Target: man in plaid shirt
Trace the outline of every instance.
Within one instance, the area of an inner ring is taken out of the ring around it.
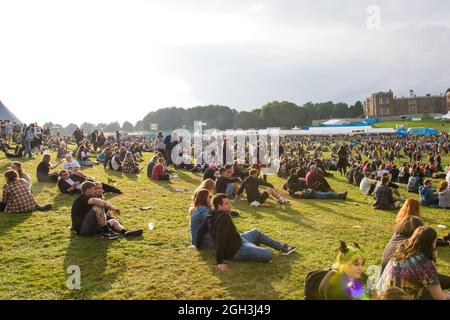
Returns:
[[[375,189],[374,195],[375,197],[375,201],[373,205],[375,209],[388,210],[398,209],[402,203],[394,201],[392,188],[388,186],[390,180],[389,176],[383,176],[380,182]]]
[[[37,203],[31,191],[30,185],[25,179],[20,179],[17,172],[13,170],[10,170],[5,173],[6,183],[3,188],[2,203],[2,207],[4,208],[4,212],[9,213],[24,213],[31,212],[36,210],[41,211],[49,211],[52,207],[51,205],[41,206]]]

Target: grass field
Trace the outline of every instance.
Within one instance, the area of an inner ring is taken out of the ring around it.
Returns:
[[[450,122],[446,122],[443,126],[441,121],[440,120],[436,120],[428,119],[429,120],[413,121],[390,121],[377,123],[373,125],[374,127],[383,128],[396,128],[396,125],[402,125],[406,128],[414,128],[418,127],[429,128],[434,128],[439,130],[440,131],[444,130],[444,129],[448,131],[450,130]]]
[[[380,263],[384,247],[392,234],[395,212],[372,210],[372,198],[361,195],[358,188],[346,184],[340,175],[330,178],[330,182],[337,191],[349,190],[348,201],[322,200],[292,200],[290,205],[281,207],[270,201],[270,207],[253,208],[243,201],[232,205],[241,212],[241,217],[233,218],[239,230],[246,231],[255,227],[276,239],[297,246],[299,250],[289,257],[276,255],[270,264],[229,262],[231,269],[227,274],[217,271],[213,251],[196,251],[187,248],[189,241],[187,211],[192,193],[179,193],[177,189],[194,190],[201,181],[201,175],[179,171],[180,179],[170,182],[153,183],[145,176],[128,175],[106,171],[100,165],[83,171],[101,182],[111,176],[117,180],[117,186],[126,194],[107,198],[116,206],[123,209],[118,218],[129,228],[145,228],[143,237],[135,239],[104,240],[99,236],[83,238],[70,233],[70,210],[74,197],[59,194],[55,185],[35,182],[34,173],[39,159],[23,162],[26,170],[33,178],[33,191],[40,203],[54,203],[54,210],[45,213],[21,214],[0,214],[0,299],[303,299],[303,281],[309,271],[330,267],[335,257],[338,240],[357,241],[363,249],[369,265]],[[427,224],[435,227],[440,235],[448,233],[449,229],[438,229],[437,224],[450,225],[450,211],[423,208],[422,213]],[[67,267],[77,265],[81,270],[81,290],[67,290]],[[450,249],[439,249],[438,269],[441,273],[450,274]],[[280,188],[283,180],[271,176],[268,180]],[[0,168],[2,172],[10,165],[6,159],[0,159]],[[142,212],[139,207],[152,205],[154,209]],[[147,226],[150,221],[156,224],[151,232]],[[402,186],[402,191],[406,196],[418,197],[407,193]],[[450,162],[449,157],[443,159],[443,165]],[[152,154],[146,154],[146,161]],[[0,183],[4,182],[3,174]]]

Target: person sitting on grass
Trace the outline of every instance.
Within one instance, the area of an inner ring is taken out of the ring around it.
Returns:
[[[147,166],[147,177],[151,179],[152,172],[154,167],[158,162],[159,159],[162,158],[163,158],[163,154],[162,154],[159,152],[157,152],[152,158],[149,162]]]
[[[0,207],[0,209],[6,213],[27,213],[35,211],[48,211],[52,209],[51,205],[42,206],[37,203],[35,198],[32,194],[30,184],[25,180],[20,178],[17,172],[13,170],[8,170],[5,174],[6,183],[3,188],[3,192]]]
[[[189,209],[190,227],[191,243],[191,247],[195,246],[197,242],[197,235],[199,230],[201,226],[207,218],[211,210],[212,205],[211,202],[211,195],[208,190],[202,189],[195,193],[194,199],[190,208]],[[202,249],[214,248],[214,243],[210,234],[208,232],[203,239],[202,245]]]
[[[377,180],[373,179],[372,180],[372,175],[371,173],[366,171],[364,174],[364,178],[361,181],[360,185],[360,189],[363,195],[372,195],[372,194],[374,191],[378,182]]]
[[[400,208],[401,203],[399,201],[395,201],[393,197],[393,193],[392,188],[388,186],[390,179],[388,176],[383,176],[381,180],[378,184],[374,191],[375,201],[373,205],[374,209],[385,210],[391,210]]]
[[[64,159],[68,152],[67,148],[67,144],[63,141],[62,140],[59,144],[57,151],[57,160],[58,160]]]
[[[226,194],[219,194],[214,197],[213,202],[214,209],[203,223],[198,231],[197,238],[196,248],[202,248],[205,236],[209,231],[216,246],[216,258],[217,266],[220,271],[228,271],[229,267],[224,260],[267,262],[272,261],[273,255],[269,249],[258,246],[263,244],[277,250],[284,255],[290,254],[296,250],[296,247],[281,244],[262,233],[256,229],[240,234],[238,233],[229,213],[231,209],[230,202]]]
[[[198,188],[194,191],[194,198],[198,191],[205,189],[209,191],[210,195],[214,195],[215,193],[216,188],[215,187],[215,181],[211,179],[209,179],[202,181],[202,182]]]
[[[447,181],[442,181],[439,187],[438,192],[438,204],[439,208],[448,209],[450,209],[450,192],[449,185]]]
[[[235,196],[240,187],[239,184],[242,180],[238,177],[234,178],[231,177],[232,173],[232,166],[230,165],[225,165],[225,166],[219,169],[219,175],[216,180],[216,193],[223,193],[227,194],[230,198]]]
[[[114,154],[108,162],[109,168],[114,171],[122,171],[122,162],[120,159],[120,151],[118,150],[117,149],[114,153]]]
[[[418,193],[420,186],[422,183],[422,178],[420,174],[420,170],[415,170],[412,176],[408,179],[407,190],[408,192],[413,193]]]
[[[437,234],[435,230],[427,226],[419,226],[410,238],[400,243],[385,268],[376,286],[378,292],[382,293],[389,287],[395,286],[403,290],[414,299],[450,300],[450,295],[443,291],[435,265],[436,259],[436,246]]]
[[[423,219],[416,215],[407,215],[404,219],[397,222],[394,229],[394,233],[388,243],[385,247],[382,261],[381,272],[383,272],[390,259],[391,259],[399,243],[403,242],[405,240],[409,239],[417,228],[424,225]]]
[[[251,206],[259,206],[262,204],[271,196],[276,199],[279,204],[285,204],[289,203],[289,201],[281,197],[275,189],[273,185],[269,183],[264,180],[258,178],[258,171],[255,169],[251,169],[248,176],[242,183],[239,189],[235,198],[236,201],[240,200],[240,197],[245,189],[247,196],[247,200]],[[262,192],[259,191],[259,186],[261,185],[269,187]]]
[[[76,153],[76,158],[80,165],[83,166],[88,167],[92,167],[93,165],[93,163],[89,158],[90,155],[85,145],[82,144],[78,149]]]
[[[324,300],[368,300],[370,297],[368,288],[366,287],[367,277],[364,273],[365,258],[358,244],[355,243],[353,246],[347,246],[345,242],[341,241],[338,255],[335,263],[332,268],[324,277],[320,283],[319,288],[319,296]]]
[[[439,203],[439,201],[438,196],[435,195],[435,191],[432,188],[432,180],[428,179],[424,180],[424,185],[419,188],[420,201],[420,205],[421,204],[428,207],[437,207]]]
[[[67,154],[65,157],[65,161],[66,161],[63,166],[64,170],[66,170],[70,172],[74,171],[78,171],[81,167],[80,163],[76,160],[75,160],[71,154]]]
[[[331,187],[324,177],[324,174],[322,170],[315,165],[311,165],[309,171],[306,175],[305,179],[308,187],[317,191],[326,192],[333,191]]]
[[[38,182],[46,182],[57,183],[58,179],[58,175],[59,174],[55,173],[50,174],[50,170],[52,170],[58,167],[64,160],[59,161],[59,162],[54,165],[51,164],[51,155],[49,154],[44,154],[42,160],[37,167],[37,178]]]
[[[139,167],[136,163],[131,152],[127,152],[125,156],[125,158],[122,164],[122,172],[124,173],[133,174],[137,174],[139,173],[141,169]]]
[[[164,159],[159,157],[158,162],[154,167],[152,171],[151,179],[154,181],[170,180],[170,176],[169,175],[165,170],[164,163]]]
[[[205,171],[204,175],[203,176],[203,180],[211,179],[215,181],[218,175],[218,168],[216,164],[215,163],[211,163]]]
[[[25,180],[29,183],[31,189],[32,185],[30,176],[29,176],[24,170],[21,163],[19,162],[12,162],[10,169],[16,171],[18,174],[20,179],[24,179]]]
[[[115,219],[111,216],[111,212],[118,214],[120,213],[120,209],[114,207],[107,202],[99,198],[101,191],[95,182],[86,181],[81,186],[81,195],[74,200],[71,211],[72,229],[76,234],[83,236],[89,236],[98,234],[102,234],[102,238],[113,239],[118,238],[120,234],[126,237],[137,236],[142,235],[143,230],[128,231]]]

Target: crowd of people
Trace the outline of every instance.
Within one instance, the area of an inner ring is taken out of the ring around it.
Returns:
[[[266,167],[258,157],[256,163],[245,164],[235,156],[229,160],[208,162],[201,158],[192,161],[181,147],[178,156],[185,160],[178,164],[171,155],[183,137],[159,133],[155,138],[125,137],[119,132],[110,136],[96,130],[87,135],[79,128],[69,137],[56,136],[32,123],[17,130],[8,126],[2,148],[7,158],[34,158],[33,153],[43,155],[36,169],[37,182],[56,185],[62,194],[76,196],[71,209],[72,231],[81,236],[100,234],[106,239],[143,235],[143,229],[129,230],[115,217],[122,211],[103,199],[105,193],[122,193],[119,189],[105,182],[96,181],[83,173],[83,168],[103,164],[105,170],[137,175],[143,170],[144,152],[155,152],[146,168],[147,177],[157,183],[178,178],[174,169],[200,173],[204,180],[194,192],[189,210],[190,232],[190,249],[215,249],[217,269],[227,272],[230,268],[226,261],[253,261],[267,263],[274,258],[273,250],[284,256],[296,251],[296,247],[273,239],[256,228],[243,233],[238,231],[233,219],[239,216],[239,212],[232,210],[232,205],[244,197],[250,207],[284,206],[290,203],[284,195],[288,196],[294,201],[309,199],[323,200],[330,199],[346,201],[349,191],[336,192],[328,181],[335,175],[343,176],[351,188],[358,188],[364,196],[373,197],[373,208],[381,210],[399,210],[394,228],[395,232],[385,249],[381,271],[376,284],[369,286],[364,271],[365,258],[359,244],[348,245],[341,241],[335,265],[327,271],[319,271],[309,274],[305,283],[305,297],[323,299],[448,299],[449,277],[438,273],[435,266],[437,247],[450,246],[450,235],[439,238],[436,231],[424,223],[419,212],[421,208],[435,208],[450,209],[450,168],[443,168],[441,156],[450,152],[447,133],[431,136],[399,136],[395,135],[342,137],[336,136],[287,136],[281,138],[277,173],[285,182],[278,188],[267,180]],[[6,179],[0,210],[9,213],[21,213],[52,210],[52,206],[38,204],[33,193],[30,176],[23,170],[21,162],[15,161],[4,175]],[[399,192],[403,184],[408,193],[417,193],[419,201]],[[224,140],[224,149],[238,150],[230,141]],[[247,160],[253,146],[246,144],[243,149]],[[433,190],[433,179],[441,179],[438,190]],[[57,152],[55,163],[49,151]],[[77,144],[75,148],[68,150],[71,143]]]

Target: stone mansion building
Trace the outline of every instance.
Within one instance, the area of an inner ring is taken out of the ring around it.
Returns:
[[[413,90],[410,91],[410,97],[403,97],[399,98],[394,96],[393,92],[390,89],[389,92],[379,92],[373,94],[364,101],[364,113],[366,117],[398,117],[411,115],[415,115],[425,117],[431,116],[437,114],[446,114],[450,110],[450,105],[447,104],[445,94],[433,96],[429,94],[425,96],[416,96]]]

